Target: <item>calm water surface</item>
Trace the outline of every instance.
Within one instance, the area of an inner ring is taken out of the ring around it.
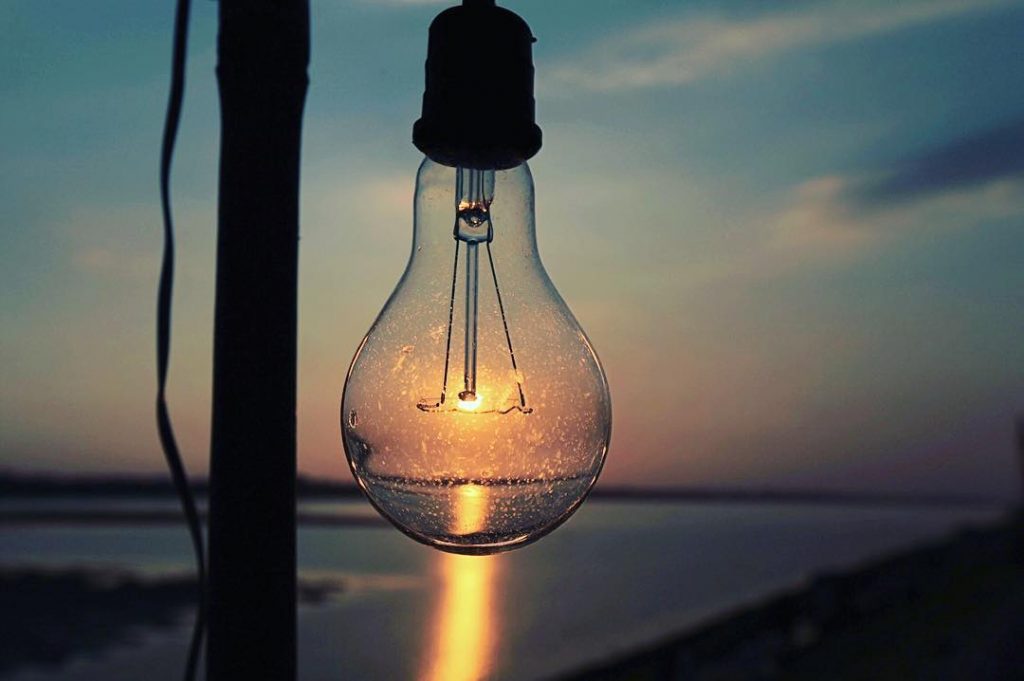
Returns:
[[[800,581],[821,570],[849,566],[996,516],[990,511],[725,504],[658,504],[590,502],[562,528],[536,545],[494,557],[451,556],[420,546],[387,526],[300,529],[300,571],[306,577],[342,577],[347,590],[327,604],[300,610],[300,678],[304,681],[367,679],[448,681],[545,678],[609,656]],[[188,567],[188,541],[183,529],[170,527],[0,527],[0,553],[4,563],[62,566],[97,563],[158,572]],[[24,671],[10,678],[20,680],[159,681],[179,678],[187,630],[141,634],[139,644],[73,663],[61,672]],[[365,503],[356,501],[308,506],[317,512],[368,513]]]

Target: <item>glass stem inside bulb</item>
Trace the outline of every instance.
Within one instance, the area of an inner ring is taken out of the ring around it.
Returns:
[[[477,392],[478,308],[479,282],[479,243],[489,244],[494,235],[490,215],[490,207],[494,197],[495,171],[459,167],[456,173],[456,207],[455,240],[466,245],[465,270],[465,311],[464,374],[463,389],[459,394],[460,405],[469,410],[474,410],[480,401]]]
[[[477,398],[476,389],[477,351],[478,329],[478,289],[479,259],[478,244],[470,241],[467,245],[466,262],[465,336],[464,379],[464,390],[459,396],[461,401],[470,402],[476,402]]]

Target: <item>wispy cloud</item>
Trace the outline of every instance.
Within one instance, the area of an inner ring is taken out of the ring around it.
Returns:
[[[1002,179],[1024,175],[1024,117],[1001,127],[968,136],[900,164],[889,172],[864,187],[860,198],[862,202],[887,203],[920,196],[982,185]]]
[[[826,241],[848,246],[878,238],[885,233],[920,225],[971,225],[985,219],[1002,218],[1024,213],[1024,118],[1003,126],[972,134],[891,164],[854,175],[817,178],[797,187],[791,203],[778,217],[776,224],[777,236],[803,235],[803,239],[815,235],[814,242]]]
[[[761,281],[792,274],[841,267],[858,261],[905,238],[930,232],[973,228],[986,221],[1024,216],[1024,178],[1006,178],[978,186],[919,196],[899,203],[865,207],[858,199],[863,185],[861,178],[846,176],[824,176],[807,181],[793,188],[778,209],[752,222],[741,247],[686,267],[688,283],[698,287],[724,282]]]
[[[853,255],[888,238],[900,236],[912,229],[948,229],[972,227],[986,220],[1006,218],[1024,213],[1024,177],[999,177],[983,183],[949,187],[945,190],[909,195],[901,202],[867,202],[865,188],[874,185],[873,180],[852,176],[828,176],[807,181],[795,188],[785,206],[769,220],[770,234],[769,243],[773,251],[813,257]]]
[[[797,11],[779,12],[739,18],[691,15],[681,19],[639,27],[593,46],[584,53],[550,70],[546,83],[552,91],[566,88],[605,92],[685,85],[788,52],[815,46],[859,39],[1006,5],[1009,0],[910,0],[905,2],[832,2],[808,6]]]
[[[986,221],[1024,217],[1024,120],[1002,127],[966,137],[887,166],[869,169],[861,173],[815,177],[795,186],[774,210],[767,211],[744,235],[747,246],[733,255],[705,263],[695,274],[699,284],[724,279],[769,277],[807,267],[833,266],[844,261],[852,261],[894,241],[928,230],[948,230],[974,228]]]

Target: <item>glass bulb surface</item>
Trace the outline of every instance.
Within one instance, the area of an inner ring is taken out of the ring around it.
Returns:
[[[588,339],[550,281],[540,261],[535,237],[533,183],[527,164],[501,171],[450,168],[426,159],[417,176],[412,256],[400,281],[358,349],[348,373],[340,412],[346,456],[360,486],[380,513],[412,538],[445,551],[484,555],[525,545],[559,526],[582,502],[601,470],[609,443],[611,419],[610,397],[603,370]]]

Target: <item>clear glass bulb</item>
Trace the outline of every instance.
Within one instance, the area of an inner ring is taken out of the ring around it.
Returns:
[[[417,176],[412,254],[401,280],[356,352],[347,376],[340,413],[346,455],[357,481],[377,509],[404,533],[425,544],[454,553],[487,554],[522,546],[543,536],[568,518],[582,502],[602,469],[610,437],[611,409],[605,374],[586,336],[546,274],[538,254],[535,235],[533,181],[526,163],[508,170],[479,170],[447,167],[425,159]]]

